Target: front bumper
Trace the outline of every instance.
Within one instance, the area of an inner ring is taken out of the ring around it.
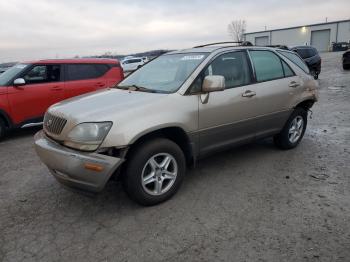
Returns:
[[[85,153],[69,149],[55,142],[46,136],[43,131],[39,131],[34,137],[35,143],[35,150],[42,161],[48,168],[54,177],[62,184],[69,187],[91,192],[98,192],[102,190],[111,176],[124,161],[124,159],[113,157],[95,153]],[[91,170],[90,166],[99,166],[98,170]]]

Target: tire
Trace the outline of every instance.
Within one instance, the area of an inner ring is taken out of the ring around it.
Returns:
[[[123,181],[124,189],[131,199],[141,205],[148,206],[155,205],[170,199],[177,191],[180,187],[186,172],[186,162],[184,154],[178,145],[170,140],[162,138],[158,138],[143,143],[139,145],[130,152],[131,155],[127,161],[126,171],[123,177]],[[169,160],[166,163],[165,159]]]
[[[310,71],[312,72],[310,72],[314,79],[317,80],[318,79],[318,75],[319,75],[317,71],[313,70]]]
[[[274,136],[274,142],[276,145],[278,147],[286,150],[294,148],[299,144],[303,137],[306,129],[307,123],[307,111],[304,109],[299,107],[297,108],[296,108],[288,119],[285,125],[280,133]],[[303,126],[300,126],[300,122],[301,124]]]
[[[3,140],[6,134],[6,126],[4,120],[0,118],[0,141]]]
[[[349,70],[350,68],[350,66],[348,65],[343,64],[343,69],[345,70]]]

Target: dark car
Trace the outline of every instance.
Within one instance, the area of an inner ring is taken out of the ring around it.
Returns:
[[[314,77],[316,79],[318,79],[318,75],[320,74],[321,70],[321,58],[316,48],[309,46],[297,46],[292,48],[291,49],[291,50],[297,52],[299,55],[305,62],[309,68],[310,72]]]
[[[350,50],[346,51],[343,55],[342,61],[343,65],[343,69],[345,70],[349,70],[350,68]]]

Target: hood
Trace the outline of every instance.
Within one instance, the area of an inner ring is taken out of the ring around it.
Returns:
[[[54,105],[50,107],[48,111],[54,114],[63,116],[68,119],[79,122],[94,121],[109,121],[114,119],[119,112],[124,113],[127,111],[145,107],[145,105],[154,103],[161,100],[169,94],[153,93],[124,90],[113,88],[108,89],[102,90],[68,99]]]

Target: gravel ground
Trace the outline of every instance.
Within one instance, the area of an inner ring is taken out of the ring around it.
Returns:
[[[173,199],[161,205],[146,208],[136,205],[127,198],[118,182],[110,183],[102,193],[92,198],[65,190],[54,179],[35,154],[33,148],[33,135],[38,129],[17,131],[0,145],[0,261],[279,261],[350,261],[350,72],[342,71],[340,61],[341,53],[324,53],[323,58],[323,70],[320,76],[320,100],[313,108],[313,115],[302,143],[295,150],[281,151],[275,148],[270,139],[230,150],[202,160],[196,169],[190,170],[181,189]]]

